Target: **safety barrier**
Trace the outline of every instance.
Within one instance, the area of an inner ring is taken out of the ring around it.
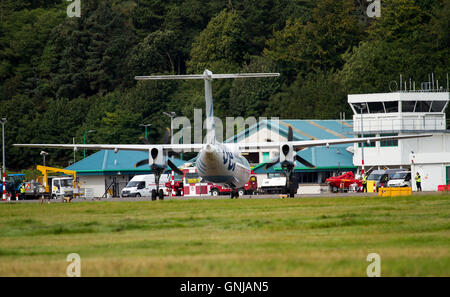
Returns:
[[[408,196],[412,195],[412,188],[410,187],[381,187],[380,189],[379,187],[378,195],[381,197],[387,197],[404,196]]]

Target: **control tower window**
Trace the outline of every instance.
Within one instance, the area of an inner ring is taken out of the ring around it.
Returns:
[[[431,105],[431,101],[417,101],[417,106],[416,104],[415,112],[429,112],[430,110]]]
[[[388,102],[384,102],[386,113],[391,113],[398,112],[398,102],[396,101],[390,101]]]
[[[443,112],[443,110],[445,106],[447,101],[433,101],[432,104],[431,108],[431,112]]]
[[[357,114],[361,114],[361,110],[363,114],[367,114],[368,112],[367,108],[367,104],[365,103],[354,103],[352,104]]]
[[[370,113],[385,113],[384,107],[382,102],[369,102],[368,105],[369,105],[369,109]]]
[[[414,108],[416,104],[416,101],[403,101],[402,104],[402,112],[414,112]]]

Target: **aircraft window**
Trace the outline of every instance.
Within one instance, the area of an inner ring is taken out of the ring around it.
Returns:
[[[417,106],[416,104],[415,112],[429,112],[430,110],[431,105],[431,101],[417,101]]]
[[[402,112],[414,112],[414,108],[416,103],[416,101],[403,101],[402,104]]]
[[[446,101],[433,101],[432,104],[431,108],[431,112],[443,112],[443,110],[446,104]]]
[[[368,112],[367,108],[367,104],[365,103],[353,103],[353,106],[357,114],[361,114],[361,109],[362,107],[362,112],[363,114],[367,114]]]
[[[368,105],[369,105],[369,109],[370,113],[385,113],[384,107],[382,102],[369,102]]]
[[[396,101],[390,101],[388,102],[384,102],[384,106],[385,106],[386,113],[389,113],[398,112],[398,102]]]

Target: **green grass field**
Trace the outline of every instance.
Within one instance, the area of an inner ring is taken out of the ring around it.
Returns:
[[[78,253],[81,257],[81,276],[366,276],[368,253],[378,253],[381,258],[381,276],[450,276],[450,197],[442,195],[389,198],[368,197],[279,199],[197,200],[138,202],[101,202],[37,204],[0,204],[0,276],[65,276],[67,265],[66,258],[69,253]]]

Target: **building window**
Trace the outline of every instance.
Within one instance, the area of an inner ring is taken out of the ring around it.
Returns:
[[[364,147],[376,147],[376,142],[372,141],[372,143],[371,141],[369,145],[367,142],[364,142]],[[368,135],[363,135],[363,138],[368,137],[373,137],[377,136],[374,134],[366,134]],[[361,147],[362,145],[362,143],[358,143],[358,147]],[[358,138],[361,138],[360,134],[359,136],[358,134]]]
[[[386,141],[381,141],[380,144],[381,147],[397,147],[398,145],[398,140],[384,140]],[[397,134],[395,133],[393,134],[380,134],[380,136],[397,136]]]
[[[270,161],[270,153],[268,152],[263,152],[263,161],[261,162],[266,162]]]
[[[433,101],[431,107],[431,112],[443,112],[443,110],[447,102],[448,101]]]
[[[402,112],[414,112],[414,108],[416,104],[416,101],[403,101],[402,104]]]
[[[371,114],[374,113],[385,113],[384,107],[382,102],[370,102],[368,103],[369,107],[369,111]]]
[[[243,151],[242,156],[245,157],[250,164],[259,164],[259,153],[257,152],[244,152]]]
[[[363,114],[367,114],[368,113],[367,104],[365,103],[353,103],[353,106],[357,114],[361,114],[361,110]]]
[[[431,105],[431,101],[417,101],[417,106],[416,104],[415,112],[430,112]]]
[[[450,185],[450,166],[447,166],[446,169],[446,184],[449,185]]]
[[[398,101],[390,101],[388,102],[384,102],[386,113],[391,113],[398,112]]]

